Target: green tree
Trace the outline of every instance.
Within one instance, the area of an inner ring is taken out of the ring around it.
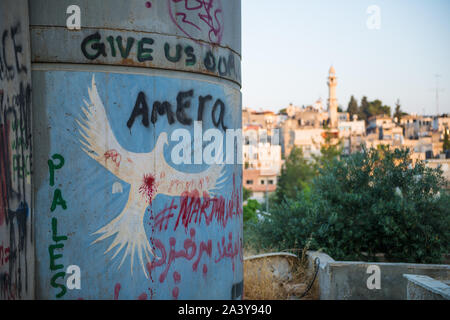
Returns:
[[[348,104],[347,112],[348,112],[350,116],[350,120],[354,119],[353,118],[353,115],[358,115],[358,103],[356,99],[355,99],[353,95],[352,95]]]
[[[247,201],[252,195],[252,191],[244,187],[243,188],[243,201]]]
[[[360,107],[358,113],[358,115],[359,119],[367,121],[370,115],[369,108],[369,103],[366,96],[363,96],[361,100]]]
[[[316,171],[313,165],[309,161],[304,158],[302,148],[294,147],[291,151],[285,162],[281,171],[281,174],[278,180],[275,199],[276,203],[282,201],[285,197],[290,198],[295,198],[298,192],[307,187],[307,186],[315,175]]]
[[[397,119],[397,123],[400,123],[400,121],[403,115],[405,115],[405,113],[401,110],[401,106],[399,98],[398,100],[397,98],[395,110],[393,117]]]
[[[299,193],[296,199],[288,199],[274,206],[269,217],[258,225],[259,234],[258,241],[261,245],[283,249],[295,247],[302,248],[308,243],[311,249],[322,250],[338,260],[353,260],[376,261],[378,253],[384,253],[388,261],[426,263],[441,263],[443,253],[448,253],[450,248],[450,195],[444,188],[445,182],[440,169],[429,168],[419,161],[413,164],[408,150],[391,150],[384,146],[381,150],[371,149],[340,159],[334,158],[333,164],[319,169],[320,173],[311,183],[311,194]]]
[[[316,168],[324,167],[326,165],[330,164],[334,159],[339,157],[342,153],[342,140],[334,136],[332,131],[328,129],[324,132],[325,138],[324,136],[324,141],[321,145],[320,151],[320,155],[316,156],[313,156],[314,160],[315,160],[315,164],[314,164]]]
[[[386,105],[383,105],[382,101],[378,99],[375,100],[369,103],[369,109],[368,118],[375,115],[386,115],[390,116],[391,114],[391,107]]]
[[[255,223],[257,220],[257,212],[260,208],[261,206],[258,202],[257,200],[251,199],[249,200],[248,200],[246,205],[243,206],[243,218],[244,228],[245,228],[251,223]]]
[[[443,145],[443,151],[446,152],[448,150],[450,150],[450,143],[449,138],[448,129],[445,129]]]

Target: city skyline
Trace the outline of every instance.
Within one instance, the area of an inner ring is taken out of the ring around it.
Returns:
[[[336,3],[328,0],[314,1],[286,1],[281,8],[273,2],[248,0],[242,3],[242,45],[243,108],[278,111],[292,103],[299,106],[312,104],[320,97],[325,107],[328,96],[327,77],[331,64],[335,67],[338,80],[337,93],[338,104],[345,110],[352,94],[360,102],[365,95],[369,101],[380,99],[394,111],[396,99],[400,99],[402,110],[409,113],[436,115],[436,74],[439,74],[439,113],[450,113],[450,62],[447,58],[450,47],[450,3],[445,1],[424,2],[420,1],[348,1]],[[380,9],[379,29],[368,29],[367,20],[374,15],[372,11],[368,14],[368,8],[375,5]]]

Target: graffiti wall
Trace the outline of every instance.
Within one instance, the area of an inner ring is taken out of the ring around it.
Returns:
[[[33,286],[34,258],[32,226],[31,195],[32,138],[31,131],[31,79],[28,15],[28,8],[27,1],[5,0],[0,2],[0,150],[0,295],[0,299],[28,299],[33,297],[34,288]]]
[[[222,299],[239,298],[242,291],[242,169],[237,139],[227,139],[227,134],[241,127],[240,107],[241,99],[239,88],[184,75],[170,77],[163,73],[148,75],[101,72],[46,70],[33,72],[37,105],[45,107],[35,114],[35,134],[40,146],[37,151],[35,183],[36,191],[35,209],[39,212],[36,222],[38,297],[48,299],[60,298],[69,299],[192,299],[201,298]]]
[[[33,62],[45,63],[50,62],[151,67],[207,74],[230,80],[240,84],[241,78],[240,49],[240,0],[210,0],[206,1],[188,0],[170,0],[144,1],[138,0],[108,0],[108,6],[118,10],[104,10],[104,0],[89,0],[89,7],[85,1],[35,0],[30,2],[31,10],[39,13],[31,16],[32,33]],[[61,14],[70,3],[80,5],[83,26],[81,30],[68,32],[65,28],[65,16]],[[56,26],[49,29],[49,25]]]
[[[31,6],[30,27],[33,69],[33,139],[38,147],[33,151],[34,167],[33,179],[36,239],[36,296],[42,299],[240,299],[243,289],[242,236],[242,186],[240,60],[240,1],[108,0],[108,6],[116,10],[105,10],[104,0],[33,0]],[[81,25],[79,30],[66,29],[67,5],[79,6]]]

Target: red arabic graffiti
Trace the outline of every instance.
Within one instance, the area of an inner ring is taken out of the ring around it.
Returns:
[[[205,256],[213,259],[213,249],[212,240],[196,242],[195,238],[196,232],[194,228],[190,228],[189,237],[184,240],[182,249],[176,250],[177,240],[173,237],[169,237],[169,253],[164,244],[158,239],[154,239],[153,243],[156,251],[159,251],[158,258],[147,264],[147,269],[150,274],[157,268],[162,267],[163,269],[158,279],[161,284],[166,280],[172,265],[178,259],[184,259],[192,262],[192,271],[197,272],[201,259]],[[239,234],[233,242],[233,233],[228,233],[228,244],[223,236],[221,240],[217,242],[217,253],[215,254],[214,263],[218,263],[227,258],[231,260],[233,273],[235,269],[236,260],[239,256],[239,261],[243,262],[242,240]],[[172,275],[175,286],[172,291],[172,298],[177,299],[179,295],[179,287],[177,286],[181,281],[181,276],[179,272],[175,270]],[[205,262],[202,267],[202,275],[206,276],[209,268]]]
[[[198,248],[194,239],[196,232],[192,227],[190,230],[190,237],[183,242],[183,249],[177,251],[175,248],[176,246],[176,240],[174,237],[170,237],[169,241],[170,249],[168,255],[164,244],[158,239],[154,239],[154,246],[160,253],[162,257],[147,264],[147,268],[150,274],[156,268],[165,265],[163,272],[159,275],[159,280],[162,284],[165,280],[172,264],[176,259],[183,258],[191,262],[196,257],[192,266],[192,271],[196,272],[201,259],[204,253],[211,258],[212,252],[212,240],[206,241],[208,242],[200,241]],[[181,278],[178,274],[173,276],[178,283]]]
[[[169,14],[174,24],[185,34],[191,39],[198,42],[198,38],[194,36],[199,32],[206,30],[210,41],[215,44],[220,44],[222,39],[223,31],[224,27],[222,6],[220,0],[168,0]]]

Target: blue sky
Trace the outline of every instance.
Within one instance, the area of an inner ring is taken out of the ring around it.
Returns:
[[[334,65],[338,79],[337,95],[339,104],[345,109],[352,94],[360,101],[364,94],[370,100],[379,99],[393,108],[398,97],[404,111],[422,114],[436,114],[435,90],[436,86],[435,74],[440,74],[439,86],[442,90],[439,94],[439,112],[450,113],[450,0],[389,0],[385,1],[347,0],[285,0],[281,1],[267,0],[242,0],[242,77],[243,107],[276,111],[292,103],[299,106],[312,104],[320,96],[325,102],[329,95],[326,81],[330,64]],[[378,5],[381,15],[381,25],[379,30],[371,30],[365,25],[369,15],[366,11],[370,5]]]

